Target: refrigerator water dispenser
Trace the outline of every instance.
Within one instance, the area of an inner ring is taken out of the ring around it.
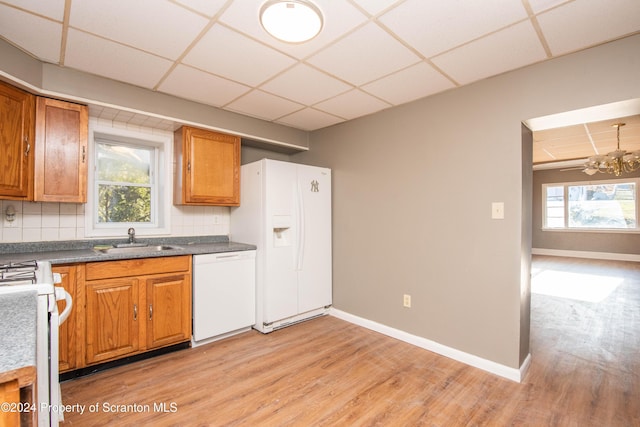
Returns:
[[[273,247],[282,247],[291,246],[291,223],[292,221],[290,216],[273,216],[272,226],[273,228]]]

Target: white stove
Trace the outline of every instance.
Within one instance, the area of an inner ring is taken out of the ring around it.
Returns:
[[[37,291],[36,338],[36,364],[37,378],[36,386],[38,426],[58,426],[62,414],[60,410],[61,400],[59,382],[58,359],[58,333],[59,325],[63,323],[69,315],[72,308],[72,298],[62,287],[55,287],[55,283],[61,283],[60,275],[52,273],[51,264],[46,261],[31,261],[0,263],[0,298],[5,294],[33,290]],[[58,313],[57,300],[65,300],[66,304],[64,312]]]
[[[54,294],[54,279],[49,262],[30,260],[28,261],[0,263],[0,294],[34,289],[38,291],[38,294]]]

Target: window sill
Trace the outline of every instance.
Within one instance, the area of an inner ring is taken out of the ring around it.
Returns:
[[[640,229],[578,229],[556,228],[548,228],[542,227],[541,231],[559,232],[578,233],[595,233],[618,234],[640,234]]]

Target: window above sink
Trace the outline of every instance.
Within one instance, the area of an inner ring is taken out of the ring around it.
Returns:
[[[141,236],[164,235],[170,233],[171,179],[171,156],[172,136],[171,132],[145,133],[113,127],[102,127],[96,120],[90,122],[89,137],[89,181],[85,220],[85,235],[89,237],[105,237],[126,235],[126,230],[134,226]]]

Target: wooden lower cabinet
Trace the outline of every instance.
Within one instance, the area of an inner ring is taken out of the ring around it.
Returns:
[[[85,270],[86,314],[86,343],[85,361],[87,366],[128,356],[146,351],[191,340],[191,256],[176,257],[156,258],[88,263]]]
[[[147,279],[147,329],[146,333],[147,339],[146,345],[148,349],[158,348],[178,342],[190,340],[191,336],[191,289],[190,278],[183,275],[173,275]]]
[[[120,278],[103,280],[86,283],[86,364],[98,363],[134,353],[140,350],[139,336],[140,328],[139,284],[137,278]]]
[[[0,426],[18,426],[21,424],[20,419],[20,412],[16,410],[10,410],[10,408],[17,408],[20,403],[20,388],[17,378],[0,384],[0,403],[8,406],[7,410],[0,410]]]
[[[61,275],[61,284],[73,297],[73,309],[66,321],[59,328],[59,369],[61,373],[155,349],[191,340],[191,256],[182,256],[97,262],[68,265],[57,265],[52,267],[53,272]],[[57,301],[60,313],[65,307],[65,301]]]

